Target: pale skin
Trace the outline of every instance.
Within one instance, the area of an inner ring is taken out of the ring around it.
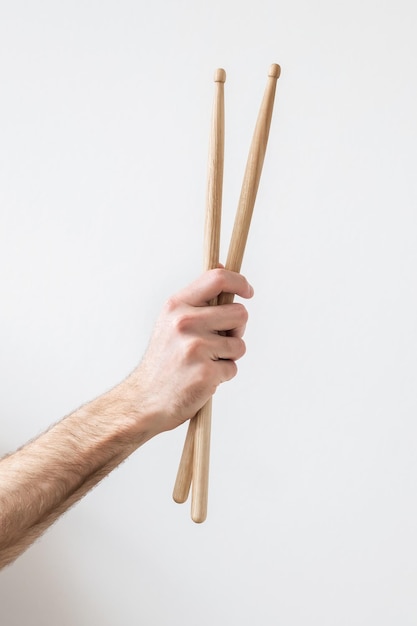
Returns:
[[[242,275],[221,268],[207,272],[167,301],[157,321],[147,350],[140,364],[127,378],[108,392],[88,403],[60,421],[39,437],[0,461],[0,569],[12,562],[70,507],[82,498],[88,491],[139,447],[156,435],[174,428],[193,417],[222,383],[232,379],[237,373],[236,361],[246,353],[243,336],[247,320],[247,309],[239,303],[210,307],[208,303],[222,292],[232,293],[243,298],[251,298],[253,289]]]

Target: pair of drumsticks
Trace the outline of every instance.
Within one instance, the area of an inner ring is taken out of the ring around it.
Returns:
[[[250,149],[225,268],[236,272],[240,271],[263,165],[267,144],[274,102],[277,79],[280,75],[280,65],[272,64],[269,71],[267,84],[258,116]],[[192,483],[192,497],[191,516],[194,522],[203,523],[207,516],[210,445],[212,404],[211,398],[190,421],[186,437],[173,492],[173,499],[180,504],[187,500]],[[210,141],[204,243],[204,269],[209,270],[219,266],[219,257],[224,155],[224,84],[227,76],[223,69],[219,69],[214,73],[215,90]],[[222,293],[211,305],[233,303],[233,294]]]

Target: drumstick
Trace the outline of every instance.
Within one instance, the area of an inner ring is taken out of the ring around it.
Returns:
[[[213,269],[219,266],[219,257],[223,176],[224,154],[224,84],[227,76],[223,69],[217,69],[214,77],[215,87],[210,142],[208,168],[203,264],[205,270]],[[211,398],[203,408],[190,421],[173,492],[173,499],[180,504],[188,499],[191,482],[193,482],[192,511],[192,519],[197,522],[201,522],[205,520],[207,513],[209,462],[211,422]],[[210,303],[215,306],[216,301]]]
[[[267,84],[259,112],[250,148],[239,201],[225,267],[230,271],[240,272],[242,262],[247,240],[252,216],[262,171],[267,145],[275,97],[276,86],[281,70],[279,65],[272,64],[269,71]],[[218,299],[219,304],[233,303],[233,294],[221,293]]]

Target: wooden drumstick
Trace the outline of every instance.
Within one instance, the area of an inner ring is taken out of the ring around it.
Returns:
[[[250,148],[239,201],[225,267],[230,271],[240,272],[259,184],[266,151],[272,115],[277,81],[280,75],[281,70],[279,65],[273,63],[269,69],[268,80],[264,95],[259,112]],[[224,304],[233,302],[233,294],[221,293],[218,299],[218,304]]]
[[[211,398],[190,422],[173,492],[173,499],[180,504],[187,500],[191,484],[193,484],[192,503],[192,519],[199,523],[205,521],[207,514],[208,486],[211,422],[211,408],[212,404]],[[219,266],[220,235],[223,179],[224,155],[224,84],[227,76],[223,69],[218,69],[214,75],[215,89],[210,140],[208,171],[203,265],[205,270],[213,269]],[[217,304],[217,299],[209,304]]]

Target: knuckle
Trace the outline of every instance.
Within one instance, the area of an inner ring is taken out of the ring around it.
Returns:
[[[210,271],[211,279],[214,288],[220,293],[223,291],[226,283],[226,271],[221,268],[216,268]]]
[[[246,308],[243,304],[239,303],[234,303],[236,315],[240,323],[245,324],[247,323],[249,317],[248,312]]]
[[[213,363],[207,362],[201,362],[195,370],[193,378],[193,384],[195,388],[199,390],[199,395],[211,395],[215,392],[220,381],[216,370]]]
[[[202,386],[210,386],[215,383],[213,383],[213,364],[208,361],[204,361],[199,364],[196,374],[195,378],[197,383]]]
[[[186,363],[192,363],[196,361],[201,359],[201,356],[204,349],[204,341],[199,337],[194,337],[184,343],[183,352],[184,358]],[[204,367],[204,363],[200,363],[200,368]]]
[[[238,370],[236,363],[234,361],[231,361],[227,362],[226,376],[225,380],[230,380],[234,378],[237,374]]]
[[[239,339],[239,342],[240,354],[239,358],[243,357],[246,353],[246,345],[243,339]]]
[[[193,323],[193,317],[190,312],[184,311],[175,311],[174,316],[173,314],[172,324],[175,330],[180,334],[185,334],[191,330]]]
[[[166,301],[164,307],[166,313],[171,314],[175,312],[179,306],[179,301],[177,297],[175,296],[170,296]]]
[[[246,347],[245,342],[240,338],[234,337],[229,339],[229,347],[230,353],[234,359],[239,359],[244,355],[246,351]]]

